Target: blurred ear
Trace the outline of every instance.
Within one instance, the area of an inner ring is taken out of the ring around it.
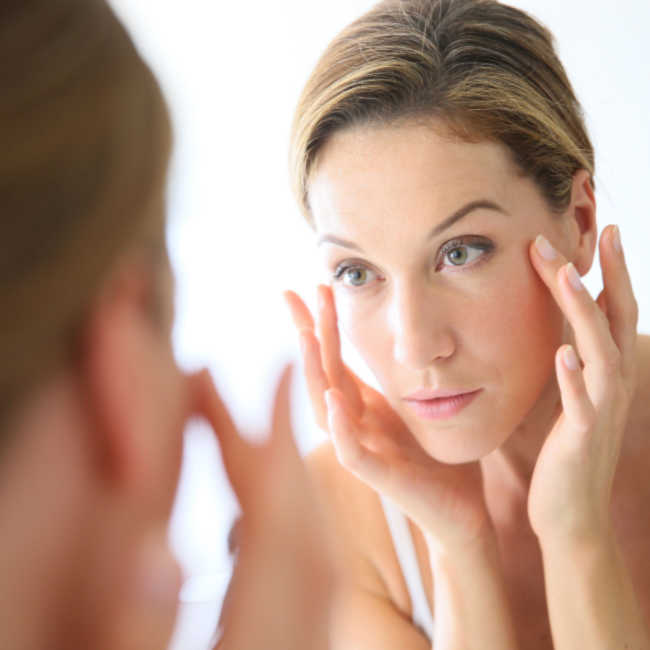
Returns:
[[[136,487],[147,473],[142,471],[147,462],[147,434],[151,417],[147,410],[152,403],[152,374],[158,370],[152,363],[160,347],[161,334],[156,332],[148,307],[153,289],[152,272],[143,265],[126,261],[113,272],[96,300],[86,324],[83,339],[81,370],[87,398],[86,405],[92,425],[99,467],[105,478],[121,487]]]
[[[581,275],[585,275],[591,267],[593,261],[598,238],[598,229],[596,219],[596,202],[594,192],[590,180],[590,174],[585,170],[579,170],[574,176],[573,180],[572,197],[568,216],[569,226],[572,230],[572,239],[575,243],[572,260],[576,268]]]

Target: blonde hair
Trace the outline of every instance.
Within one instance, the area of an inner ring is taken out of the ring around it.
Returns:
[[[310,174],[320,152],[333,133],[360,125],[387,125],[403,120],[437,118],[454,135],[466,141],[492,140],[506,145],[522,172],[533,179],[552,210],[562,212],[569,203],[574,172],[588,169],[593,186],[594,152],[583,122],[582,111],[564,69],[555,52],[551,33],[525,12],[492,0],[388,0],[381,2],[341,32],[322,55],[302,92],[293,122],[290,155],[290,170],[294,192],[304,215],[312,221],[308,195]]]
[[[0,424],[35,383],[58,364],[74,357],[77,333],[101,283],[121,252],[140,239],[166,259],[164,240],[164,187],[172,133],[166,105],[154,76],[137,53],[129,36],[104,0],[7,0],[0,9],[0,140],[3,146],[0,156],[0,314]]]

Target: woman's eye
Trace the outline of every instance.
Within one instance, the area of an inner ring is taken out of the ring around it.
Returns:
[[[443,250],[443,262],[442,266],[451,266],[460,267],[469,265],[478,259],[487,252],[491,247],[486,244],[472,244],[453,242]]]
[[[375,280],[377,276],[373,271],[365,267],[359,266],[347,266],[343,265],[338,267],[334,274],[334,279],[348,286],[355,287],[361,287]]]

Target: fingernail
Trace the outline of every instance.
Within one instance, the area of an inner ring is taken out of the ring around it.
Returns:
[[[584,287],[580,277],[573,263],[568,263],[566,267],[567,278],[568,278],[570,284],[575,291],[581,291]]]
[[[548,261],[552,261],[556,258],[557,254],[554,248],[550,243],[544,236],[540,234],[535,240],[535,244],[538,251],[541,256]]]
[[[620,231],[618,226],[614,226],[612,237],[612,244],[617,253],[622,253],[622,245]]]
[[[320,286],[319,285],[317,292],[317,301],[319,310],[321,310],[325,308],[325,299],[322,287]]]
[[[578,370],[579,366],[580,366],[578,358],[572,346],[569,346],[564,349],[563,354],[563,361],[565,365],[569,370],[574,371]]]

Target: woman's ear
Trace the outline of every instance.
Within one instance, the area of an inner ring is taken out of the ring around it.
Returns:
[[[148,473],[143,466],[147,461],[148,450],[146,441],[151,415],[146,412],[153,396],[149,395],[155,382],[150,375],[159,371],[150,363],[158,345],[151,319],[147,312],[151,282],[145,269],[136,264],[124,263],[113,272],[93,305],[83,333],[81,377],[86,393],[86,406],[94,438],[98,469],[111,484],[130,491]]]
[[[593,261],[598,238],[598,229],[596,219],[596,202],[593,188],[591,182],[591,176],[588,171],[581,169],[575,173],[573,180],[571,203],[567,217],[572,233],[573,248],[571,260],[580,274],[585,275],[591,267]]]

